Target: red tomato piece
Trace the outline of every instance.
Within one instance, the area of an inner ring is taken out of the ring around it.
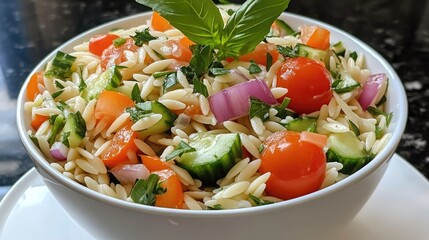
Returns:
[[[172,29],[173,27],[170,23],[157,12],[153,12],[151,20],[151,25],[154,30],[163,32],[167,30]]]
[[[255,49],[251,52],[243,55],[239,57],[239,60],[248,62],[251,60],[258,64],[266,66],[267,64],[267,54],[270,54],[272,57],[272,63],[275,63],[278,59],[278,53],[276,45],[271,43],[262,43],[258,45],[257,45]]]
[[[117,118],[124,112],[126,108],[134,106],[134,103],[131,98],[119,92],[111,91],[102,91],[99,95],[95,108],[95,112],[94,114],[96,119],[99,120],[103,119],[105,121],[110,125]]]
[[[101,56],[104,50],[114,43],[112,42],[116,39],[120,37],[119,36],[112,34],[105,34],[103,35],[97,35],[91,38],[89,44],[89,52],[90,52],[98,56]]]
[[[155,206],[161,207],[182,209],[183,203],[183,191],[181,183],[179,179],[175,173],[170,169],[166,169],[152,172],[151,173],[158,175],[159,177],[160,186],[166,189],[166,193],[156,195],[156,202]]]
[[[183,45],[181,40],[168,40],[165,44],[165,45],[167,49],[171,49],[171,54],[167,55],[164,56],[167,58],[174,59],[178,60],[178,61],[189,62],[192,56],[192,52],[189,47],[189,43],[185,41]]]
[[[139,47],[134,44],[134,40],[131,38],[127,38],[124,44],[120,45],[121,46],[116,47],[112,44],[103,51],[101,57],[101,65],[103,69],[104,70],[109,67],[111,66],[118,65],[126,60],[124,52],[126,50],[134,52],[136,52]]]
[[[275,133],[268,137],[264,144],[264,149],[261,155],[261,165],[258,171],[262,174],[268,172],[272,173],[266,184],[266,190],[268,194],[285,200],[302,196],[315,191],[319,189],[325,177],[326,161],[326,157],[322,148],[309,142],[301,141],[300,133],[291,131],[281,131]]]
[[[35,99],[35,98],[40,92],[38,85],[40,83],[44,84],[43,83],[43,72],[35,72],[31,77],[26,88],[26,96],[27,100],[32,101]]]
[[[291,99],[290,104],[287,106],[299,114],[308,113],[320,110],[323,104],[328,104],[332,97],[331,80],[329,71],[321,64],[311,59],[303,57],[299,57],[295,58],[287,58],[277,73],[277,86],[289,89],[285,96]],[[281,102],[283,98],[277,100]]]
[[[301,39],[303,43],[311,47],[322,50],[326,50],[329,48],[330,44],[330,33],[327,29],[317,26],[302,26],[301,29]]]

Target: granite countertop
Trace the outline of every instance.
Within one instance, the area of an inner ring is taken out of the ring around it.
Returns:
[[[0,193],[3,186],[12,185],[20,176],[33,166],[19,140],[15,125],[15,100],[21,85],[31,70],[46,55],[58,46],[79,33],[103,23],[147,10],[148,9],[130,0],[118,1],[96,0],[92,1],[80,0],[19,0],[17,1],[0,1],[0,24],[2,28],[0,36],[0,113]],[[318,19],[342,29],[366,42],[390,62],[404,83],[409,102],[409,113],[408,124],[399,146],[396,152],[407,160],[429,179],[429,148],[427,142],[429,138],[429,117],[428,113],[429,95],[429,2],[422,0],[401,1],[397,0],[348,1],[330,0],[323,1],[311,0],[302,1],[292,0],[287,11]],[[230,1],[237,3],[241,1]]]

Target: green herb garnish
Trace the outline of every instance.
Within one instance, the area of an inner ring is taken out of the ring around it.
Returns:
[[[203,81],[195,77],[194,76],[193,82],[194,88],[193,92],[195,93],[199,93],[203,95],[204,97],[208,97],[208,92],[207,88],[204,84]]]
[[[181,157],[184,153],[193,152],[197,151],[196,150],[196,149],[192,147],[183,141],[181,141],[178,146],[177,146],[173,152],[166,156],[166,160],[168,161],[173,159],[177,157],[177,156]]]
[[[221,68],[211,68],[210,71],[210,73],[214,75],[214,76],[218,76],[223,75],[230,73],[230,70],[229,69]]]
[[[250,118],[257,117],[261,119],[262,121],[266,121],[269,117],[269,113],[271,106],[262,101],[257,98],[250,96],[250,105],[249,114]]]
[[[143,179],[139,179],[135,184],[131,191],[131,197],[134,202],[146,205],[154,206],[156,202],[156,195],[165,193],[167,190],[166,188],[162,188],[160,185],[159,179],[160,179],[158,175],[154,174],[150,174],[147,180]]]
[[[298,53],[298,49],[296,48],[289,47],[285,47],[278,45],[277,44],[277,49],[280,54],[281,54],[285,57],[294,58],[299,56]]]
[[[252,60],[249,62],[251,63],[248,69],[249,73],[252,74],[256,74],[262,72],[262,69]]]
[[[115,47],[119,47],[125,43],[126,41],[126,39],[121,37],[119,38],[115,38],[117,39],[113,40],[113,44]]]
[[[249,198],[253,201],[254,205],[259,206],[271,204],[275,203],[272,201],[264,200],[255,196],[251,194],[249,194]]]
[[[144,101],[143,100],[140,95],[140,90],[137,83],[133,86],[133,88],[131,92],[131,98],[135,103],[139,103]]]
[[[137,31],[135,32],[135,36],[132,36],[133,40],[134,38],[135,45],[140,47],[144,44],[149,42],[149,41],[157,39],[157,37],[152,36],[149,32],[149,28],[147,28],[142,31]]]
[[[172,72],[168,74],[167,74],[162,84],[163,88],[162,89],[164,94],[168,89],[169,89],[176,85],[178,83],[177,74],[176,72]]]

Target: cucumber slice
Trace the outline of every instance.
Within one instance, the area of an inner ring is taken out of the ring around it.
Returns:
[[[339,56],[344,56],[345,50],[346,50],[342,42],[340,40],[339,42],[335,43],[331,48],[334,53]]]
[[[316,132],[316,118],[306,117],[301,117],[299,118],[294,120],[286,124],[285,127],[289,130],[298,132],[307,131],[312,132]]]
[[[62,131],[62,142],[67,146],[71,148],[77,147],[81,144],[82,140],[86,133],[86,123],[79,111],[75,114],[73,113],[69,113],[66,119],[66,122]]]
[[[227,134],[220,134],[216,135],[210,134],[197,134],[192,138],[190,140],[189,145],[197,150],[196,151],[183,154],[181,157],[176,160],[177,164],[188,171],[193,177],[202,181],[204,185],[211,185],[215,184],[217,180],[225,176],[228,172],[242,156],[242,147],[239,135],[235,133],[229,133]]]
[[[328,52],[329,51],[316,49],[306,45],[302,44],[297,44],[296,48],[298,49],[298,54],[299,56],[311,58],[311,59],[320,61],[326,64],[327,62],[328,56]]]
[[[351,174],[362,168],[364,166],[371,160],[371,157],[365,152],[363,143],[351,132],[347,132],[343,133],[335,133],[331,134],[328,138],[328,145],[330,146],[327,152],[327,160],[331,162],[339,162],[343,164],[343,168],[339,171],[345,174]]]
[[[120,83],[121,83],[122,77],[121,73],[119,71],[117,66],[115,66],[108,69],[104,72],[98,77],[87,83],[86,84],[86,88],[82,91],[81,96],[87,101],[91,100],[92,99],[97,98],[101,91],[105,90],[112,90],[115,88],[119,87]]]
[[[278,28],[278,30],[271,28],[270,31],[271,32],[267,35],[270,36],[282,37],[295,34],[298,33],[290,27],[287,23],[279,19],[275,19],[274,23]]]
[[[156,101],[149,101],[136,104],[135,108],[132,108],[127,110],[130,114],[131,119],[135,122],[144,117],[146,117],[151,114],[161,114],[162,118],[153,126],[147,129],[138,132],[139,138],[143,139],[150,135],[164,132],[170,129],[174,124],[175,118],[176,120],[176,115],[173,113],[165,106],[161,103],[155,100]]]

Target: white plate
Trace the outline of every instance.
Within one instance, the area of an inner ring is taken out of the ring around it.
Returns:
[[[378,240],[382,239],[397,240],[402,240],[406,239],[419,240],[429,239],[429,182],[407,162],[398,155],[394,155],[385,176],[382,180],[372,196],[362,210],[348,227],[340,233],[330,237],[330,240],[342,239],[355,240]],[[36,170],[32,169],[18,181],[1,202],[0,207],[0,240],[41,239],[47,240],[60,239],[76,239],[87,240],[94,239],[82,228],[69,218],[44,185]]]

